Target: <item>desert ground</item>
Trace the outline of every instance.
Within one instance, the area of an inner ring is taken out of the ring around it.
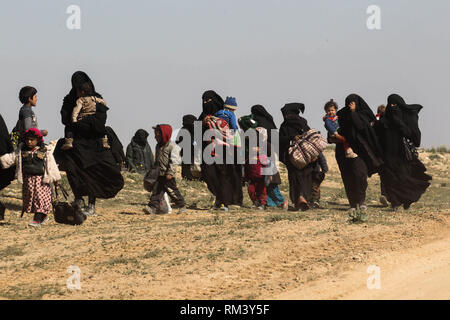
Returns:
[[[87,219],[81,227],[57,224],[52,218],[48,224],[36,229],[29,227],[30,214],[20,218],[21,204],[21,186],[15,182],[9,187],[0,192],[0,198],[7,206],[5,221],[0,222],[0,299],[9,299],[450,299],[450,154],[443,152],[428,152],[421,150],[420,157],[433,177],[431,185],[421,199],[408,210],[393,212],[379,203],[379,176],[370,177],[367,195],[368,212],[365,219],[359,216],[349,217],[348,205],[333,150],[327,149],[325,153],[330,169],[322,185],[321,208],[300,212],[283,211],[279,209],[260,211],[250,209],[250,201],[244,188],[246,208],[235,207],[228,212],[211,211],[212,199],[204,183],[181,181],[178,176],[178,184],[188,203],[188,211],[179,215],[145,215],[142,210],[150,195],[142,188],[142,175],[124,172],[125,187],[114,199],[99,200],[97,206],[98,215]],[[367,268],[372,265],[380,267],[381,289],[367,289]],[[67,289],[67,281],[71,275],[67,271],[71,265],[80,269],[80,289]],[[284,168],[280,168],[283,180],[281,187],[284,197],[288,196],[287,174]],[[69,191],[66,177],[63,181]]]

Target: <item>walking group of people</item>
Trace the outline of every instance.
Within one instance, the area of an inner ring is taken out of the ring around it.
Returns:
[[[154,156],[147,140],[149,133],[143,129],[138,129],[124,153],[123,146],[112,128],[106,125],[108,106],[86,73],[79,71],[72,75],[70,92],[64,97],[61,109],[61,121],[65,127],[64,134],[53,149],[43,142],[48,130],[40,129],[33,109],[37,104],[37,90],[31,86],[20,89],[19,98],[22,104],[17,123],[11,135],[0,115],[0,190],[6,188],[14,178],[23,184],[23,212],[34,213],[30,226],[39,226],[46,222],[52,206],[52,185],[58,186],[61,171],[65,171],[75,199],[74,208],[87,216],[95,215],[96,198],[111,199],[125,186],[120,167],[125,161],[129,171],[145,174],[152,170],[156,174],[149,203],[143,210],[147,213],[158,213],[166,193],[180,213],[186,211],[186,202],[177,186],[175,175],[177,167],[181,163],[183,179],[204,181],[214,197],[214,209],[228,211],[230,206],[243,206],[243,185],[247,184],[247,190],[254,207],[260,210],[270,207],[288,209],[288,205],[279,188],[281,182],[278,160],[285,164],[288,173],[289,195],[292,204],[291,210],[307,210],[313,206],[319,206],[320,186],[328,170],[326,159],[322,153],[301,169],[291,162],[290,154],[292,145],[298,141],[311,129],[303,116],[305,105],[301,103],[288,103],[281,110],[284,120],[278,129],[271,114],[261,105],[251,106],[251,114],[239,117],[235,114],[238,107],[235,97],[227,97],[224,101],[215,91],[209,90],[202,94],[202,111],[199,117],[190,114],[183,117],[182,126],[189,134],[189,141],[181,134],[172,142],[172,127],[166,123],[152,126],[157,143]],[[416,148],[420,146],[421,134],[418,124],[419,105],[408,105],[398,94],[388,96],[386,107],[379,108],[376,116],[360,96],[352,94],[346,98],[344,107],[339,110],[338,104],[332,99],[325,104],[323,120],[328,142],[336,144],[335,154],[351,210],[367,209],[365,201],[368,177],[376,173],[380,175],[382,194],[395,211],[401,206],[407,209],[420,198],[430,184],[431,176],[427,175],[425,166],[418,158]],[[203,132],[212,129],[223,134],[223,139],[210,138],[197,140],[193,130],[198,120]],[[202,158],[196,161],[195,147],[214,158],[220,155],[230,155],[233,161],[211,163]],[[248,136],[239,134],[239,128],[246,133],[254,131],[257,138],[256,145],[247,143]],[[0,202],[0,219],[4,218],[5,206]],[[272,131],[278,132],[278,141],[273,141]],[[189,151],[190,157],[181,159]],[[241,155],[245,161],[237,161]],[[272,148],[275,143],[280,148]],[[83,198],[87,196],[87,206]]]

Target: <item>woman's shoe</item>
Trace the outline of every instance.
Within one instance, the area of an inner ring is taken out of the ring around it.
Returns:
[[[74,206],[75,210],[83,211],[85,208],[85,203],[83,199],[82,198],[80,199],[75,199],[73,206]]]
[[[89,216],[94,216],[96,215],[95,206],[94,204],[90,203],[87,208],[84,208],[86,209],[82,211],[84,215]]]
[[[4,220],[4,216],[5,210],[6,209],[4,205],[1,203],[0,204],[0,221],[3,221]]]

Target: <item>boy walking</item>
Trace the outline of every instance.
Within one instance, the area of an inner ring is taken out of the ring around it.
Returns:
[[[175,173],[176,175],[176,167],[181,161],[179,154],[174,143],[170,141],[172,134],[172,126],[165,124],[160,124],[153,128],[155,133],[155,138],[157,142],[155,155],[155,164],[159,169],[159,176],[153,188],[149,203],[144,209],[145,214],[157,213],[156,212],[166,192],[174,203],[176,208],[179,208],[178,214],[186,211],[185,200],[181,194],[176,184]]]
[[[38,128],[37,118],[32,108],[37,106],[37,91],[34,87],[26,86],[20,89],[19,96],[19,100],[24,105],[20,108],[19,115],[19,119],[17,122],[16,127],[12,130],[15,132],[15,136],[13,138],[13,146],[15,150],[21,141],[22,142],[23,135],[25,131],[31,128]],[[47,136],[48,132],[47,130],[40,130],[43,137]]]

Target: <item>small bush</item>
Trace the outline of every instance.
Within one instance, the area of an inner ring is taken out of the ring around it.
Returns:
[[[349,222],[352,223],[362,223],[367,221],[367,217],[364,211],[358,209],[349,213]]]

